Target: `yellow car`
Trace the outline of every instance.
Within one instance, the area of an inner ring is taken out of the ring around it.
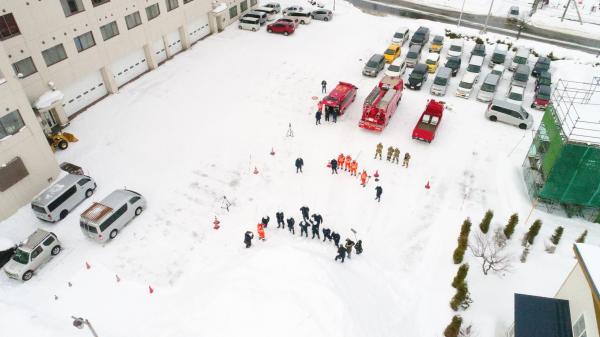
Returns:
[[[440,35],[436,35],[433,39],[429,49],[430,52],[433,52],[440,53],[443,47],[443,45],[444,37]]]
[[[384,53],[384,56],[386,63],[392,63],[395,59],[399,57],[401,53],[401,47],[398,45],[394,44],[390,44],[388,48]]]
[[[440,57],[440,53],[429,53],[425,62],[428,68],[428,72],[431,73],[435,73],[438,67]]]

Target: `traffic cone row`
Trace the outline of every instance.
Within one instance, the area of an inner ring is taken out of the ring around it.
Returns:
[[[85,264],[85,268],[89,270],[90,268],[91,270],[91,265],[86,260]],[[149,286],[149,294],[153,294],[154,293],[154,289],[150,284]],[[116,275],[115,273],[116,281],[118,284],[121,280],[117,273]],[[215,226],[217,226],[219,222],[220,223],[216,217],[215,218]],[[72,283],[70,282],[67,283],[69,287],[72,287]],[[55,294],[55,300],[59,299],[58,298]]]

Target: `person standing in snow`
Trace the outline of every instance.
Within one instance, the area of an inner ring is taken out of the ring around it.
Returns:
[[[300,209],[302,215],[304,220],[307,221],[310,219],[309,216],[309,208],[306,206],[302,206]]]
[[[318,109],[315,115],[316,121],[316,125],[320,125],[321,124],[321,120],[322,112],[319,110]]]
[[[380,200],[382,193],[382,187],[380,186],[378,186],[375,188],[376,192],[376,196],[375,201],[376,199],[379,203],[380,201]]]
[[[338,249],[338,254],[335,258],[335,262],[336,261],[339,259],[341,259],[341,263],[344,263],[344,261],[346,254],[346,250],[343,246],[339,246]]]
[[[400,152],[399,148],[396,147],[394,150],[392,159],[392,163],[394,163],[399,164],[399,160]]]
[[[345,168],[344,167],[345,157],[342,152],[338,157],[337,160],[337,167],[341,169]]]
[[[321,215],[319,214],[313,214],[312,217],[313,221],[317,223],[317,225],[321,225],[323,221],[323,219]]]
[[[352,162],[352,157],[349,155],[347,155],[344,162],[345,166],[344,170],[346,171],[350,171],[350,167]]]
[[[262,225],[263,223],[264,228],[267,228],[268,226],[268,222],[270,221],[270,217],[268,216],[265,218],[264,216],[261,220]]]
[[[312,228],[311,226],[312,234],[312,238],[310,239],[314,239],[316,235],[316,237],[320,240],[320,233],[319,222],[314,222],[316,223],[312,223]]]
[[[335,158],[331,160],[330,165],[332,170],[332,174],[338,174],[337,169],[338,163],[337,165],[337,161]]]
[[[403,164],[402,166],[408,168],[409,162],[409,161],[411,158],[410,154],[407,152],[404,157]]]
[[[250,248],[252,244],[251,242],[254,236],[252,232],[250,231],[246,231],[245,233],[244,240],[245,245],[246,243],[246,248]]]
[[[340,112],[339,107],[337,107],[337,106],[333,108],[332,114],[332,118],[334,123],[337,123],[337,117],[338,117]]]
[[[259,223],[258,225],[257,223],[257,230],[259,237],[260,240],[265,241],[265,233],[264,229],[263,224]]]
[[[376,159],[378,155],[380,160],[382,159],[382,155],[383,145],[380,141],[380,143],[378,143],[376,147],[376,151],[374,159]]]
[[[331,234],[331,230],[328,228],[323,228],[322,230],[324,238],[323,241],[324,243],[327,240],[331,241],[332,239]]]
[[[345,246],[347,253],[348,260],[349,259],[351,259],[351,255],[352,249],[355,244],[353,241],[347,238],[346,241]]]
[[[388,146],[387,153],[387,161],[391,161],[392,156],[394,151],[394,147],[390,146],[389,148]]]
[[[353,160],[350,166],[350,170],[351,176],[356,176],[357,174],[357,172],[358,164],[356,160]]]
[[[334,243],[336,246],[337,247],[339,246],[339,242],[341,238],[339,233],[337,233],[333,231],[332,230],[332,234],[331,235],[333,239]]]
[[[282,212],[277,212],[276,215],[277,224],[278,224],[277,228],[285,228],[284,219],[284,213]]]
[[[299,224],[299,225],[301,228],[301,238],[304,233],[308,239],[308,232],[307,230],[309,226],[309,223],[306,221],[301,221]]]
[[[322,89],[322,93],[326,93],[328,91],[326,90],[327,82],[324,80],[323,79],[321,83]]]
[[[360,178],[362,187],[366,187],[366,183],[368,176],[366,171],[364,169],[363,172],[362,171]]]
[[[288,220],[287,218],[287,224],[289,232],[293,233],[291,234],[294,235],[295,235],[294,224],[295,224],[295,220],[293,218],[289,218]]]
[[[358,240],[354,248],[355,248],[356,254],[359,255],[363,252],[362,244],[362,240]]]
[[[323,106],[324,111],[325,109],[324,115],[325,113],[325,121],[329,121],[330,119],[330,108],[328,106],[324,105]]]
[[[300,172],[301,174],[302,172],[302,167],[304,164],[303,159],[299,157],[298,157],[295,162],[295,165],[297,169],[296,173]]]

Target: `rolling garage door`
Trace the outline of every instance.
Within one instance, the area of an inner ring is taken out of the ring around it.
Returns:
[[[169,55],[173,56],[174,55],[181,51],[183,48],[178,30],[175,31],[167,35],[165,39],[166,44],[169,51]]]
[[[189,37],[190,45],[196,42],[205,36],[210,35],[210,30],[207,16],[199,19],[191,23],[187,26],[187,30]]]
[[[157,64],[159,64],[163,62],[167,59],[167,56],[165,46],[163,41],[162,38],[153,43],[152,46],[152,50],[154,53]]]
[[[96,71],[61,89],[64,95],[63,104],[64,109],[67,116],[70,116],[79,111],[92,104],[103,97],[108,94],[106,87],[104,84],[102,76],[100,71]]]
[[[145,57],[144,49],[139,49],[117,60],[110,65],[111,70],[117,86],[120,87],[142,74],[148,71],[149,67]]]

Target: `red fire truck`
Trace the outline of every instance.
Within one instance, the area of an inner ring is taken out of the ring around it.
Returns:
[[[395,112],[401,99],[404,86],[402,78],[385,76],[377,86],[370,93],[365,100],[363,107],[363,113],[360,121],[359,122],[359,127],[376,131],[382,131],[389,122],[390,119]]]
[[[344,114],[344,113],[347,108],[355,99],[357,91],[357,87],[352,84],[344,82],[339,82],[335,88],[326,96],[318,103],[318,110],[322,111],[324,116],[328,111],[331,115],[334,109],[338,111],[338,117]],[[324,105],[326,110],[323,110],[323,105]]]
[[[412,136],[413,139],[417,139],[425,141],[429,143],[435,138],[435,134],[438,127],[441,121],[443,115],[444,105],[441,101],[429,100],[425,110],[422,114],[413,131]]]

